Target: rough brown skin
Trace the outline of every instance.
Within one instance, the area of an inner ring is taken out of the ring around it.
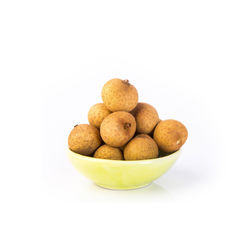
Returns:
[[[139,133],[146,134],[150,134],[153,130],[159,121],[159,117],[157,112],[155,108],[151,105],[146,103],[138,103],[135,109],[132,110],[131,113],[135,118],[136,119],[137,127],[136,132]]]
[[[107,109],[105,105],[102,103],[98,103],[94,105],[90,108],[90,109],[88,113],[88,119],[89,123],[97,128],[100,128],[100,126],[105,117],[107,117],[111,112],[111,111]]]
[[[124,160],[123,155],[120,149],[118,148],[112,147],[108,145],[103,145],[97,149],[94,155],[95,158],[107,159],[114,160]]]
[[[110,146],[115,147],[121,147],[125,145],[134,135],[136,130],[136,122],[134,117],[130,113],[123,111],[119,111],[111,114],[106,117],[103,121],[100,128],[100,133],[102,138],[104,142]]]
[[[100,134],[98,129],[91,125],[85,124],[79,124],[81,125],[76,125],[72,130],[68,138],[68,143],[69,149],[73,151],[74,152],[87,156],[92,154],[101,144],[101,139]]]
[[[155,141],[149,136],[145,134],[141,134],[139,135],[138,135],[129,142],[126,146],[124,150],[124,156],[125,160],[138,160],[153,159],[158,157],[159,153],[158,147]]]
[[[153,138],[154,131],[157,126],[161,121],[161,119],[159,119],[159,120],[155,127],[151,132],[150,134],[149,132],[149,136]]]
[[[182,145],[186,142],[188,136],[188,132],[186,128],[181,122],[174,120],[169,119],[171,120],[166,120],[159,122],[155,129],[153,137],[160,149],[161,150],[167,153],[171,153],[176,151],[180,149]]]
[[[109,80],[103,87],[102,92],[102,99],[106,107],[110,110],[114,112],[117,111],[125,111],[129,112],[135,108],[138,102],[138,93],[136,89],[133,85],[130,84],[128,80],[122,80],[117,78]]]

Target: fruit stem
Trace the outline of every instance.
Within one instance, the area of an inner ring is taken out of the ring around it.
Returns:
[[[124,129],[127,129],[131,127],[131,124],[129,123],[125,123],[124,125]]]
[[[122,81],[124,84],[130,85],[129,81],[130,80],[126,79]]]
[[[77,124],[75,125],[73,126],[76,127],[79,125]]]

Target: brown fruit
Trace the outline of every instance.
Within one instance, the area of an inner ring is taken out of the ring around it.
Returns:
[[[97,149],[94,155],[95,158],[107,159],[114,160],[123,160],[123,155],[120,149],[118,148],[112,147],[107,145],[103,145]]]
[[[111,112],[111,111],[107,109],[105,105],[103,103],[100,103],[93,105],[90,109],[88,113],[88,120],[90,124],[98,128],[100,128],[100,126],[105,117],[107,117]]]
[[[124,156],[125,160],[141,160],[157,158],[159,153],[158,147],[155,141],[149,136],[145,134],[140,134],[138,135],[128,143],[124,150]]]
[[[101,136],[104,142],[110,146],[115,147],[121,147],[125,145],[134,135],[136,130],[136,123],[135,119],[130,113],[122,111],[118,111],[111,114],[106,117],[103,121],[101,125],[100,130]]]
[[[76,125],[72,130],[68,138],[68,145],[70,149],[74,152],[84,155],[91,155],[101,144],[101,138],[98,129],[91,125],[85,124],[79,124],[81,125]]]
[[[138,94],[136,88],[132,85],[130,84],[128,80],[126,80],[116,79],[118,78],[110,80],[103,86],[102,93],[102,99],[106,107],[110,110],[114,112],[117,111],[129,111],[133,110],[136,106],[138,102]]]
[[[161,150],[167,153],[171,153],[176,151],[180,149],[181,147],[185,142],[188,136],[188,132],[186,128],[181,122],[174,120],[169,120],[161,121],[156,127],[154,133],[154,139],[158,145]]]
[[[159,117],[157,112],[155,108],[149,104],[145,103],[138,103],[135,109],[131,111],[132,115],[134,116],[136,120],[137,126],[136,132],[139,133],[145,134],[149,134],[152,132],[156,125],[159,121]]]

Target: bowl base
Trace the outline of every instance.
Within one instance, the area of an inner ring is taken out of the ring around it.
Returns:
[[[143,184],[145,185],[131,186],[124,187],[116,186],[109,186],[104,184],[94,183],[98,186],[105,189],[112,190],[134,190],[146,187],[152,184],[152,181],[151,183]]]

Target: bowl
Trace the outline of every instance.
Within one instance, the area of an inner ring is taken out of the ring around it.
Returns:
[[[129,161],[114,160],[100,159],[82,155],[75,153],[68,148],[68,156],[70,161],[75,168],[82,174],[91,180],[96,184],[104,188],[116,190],[122,190],[135,189],[140,188],[146,186],[164,174],[175,162],[178,158],[180,154],[180,150],[166,156],[154,159],[145,160]]]

